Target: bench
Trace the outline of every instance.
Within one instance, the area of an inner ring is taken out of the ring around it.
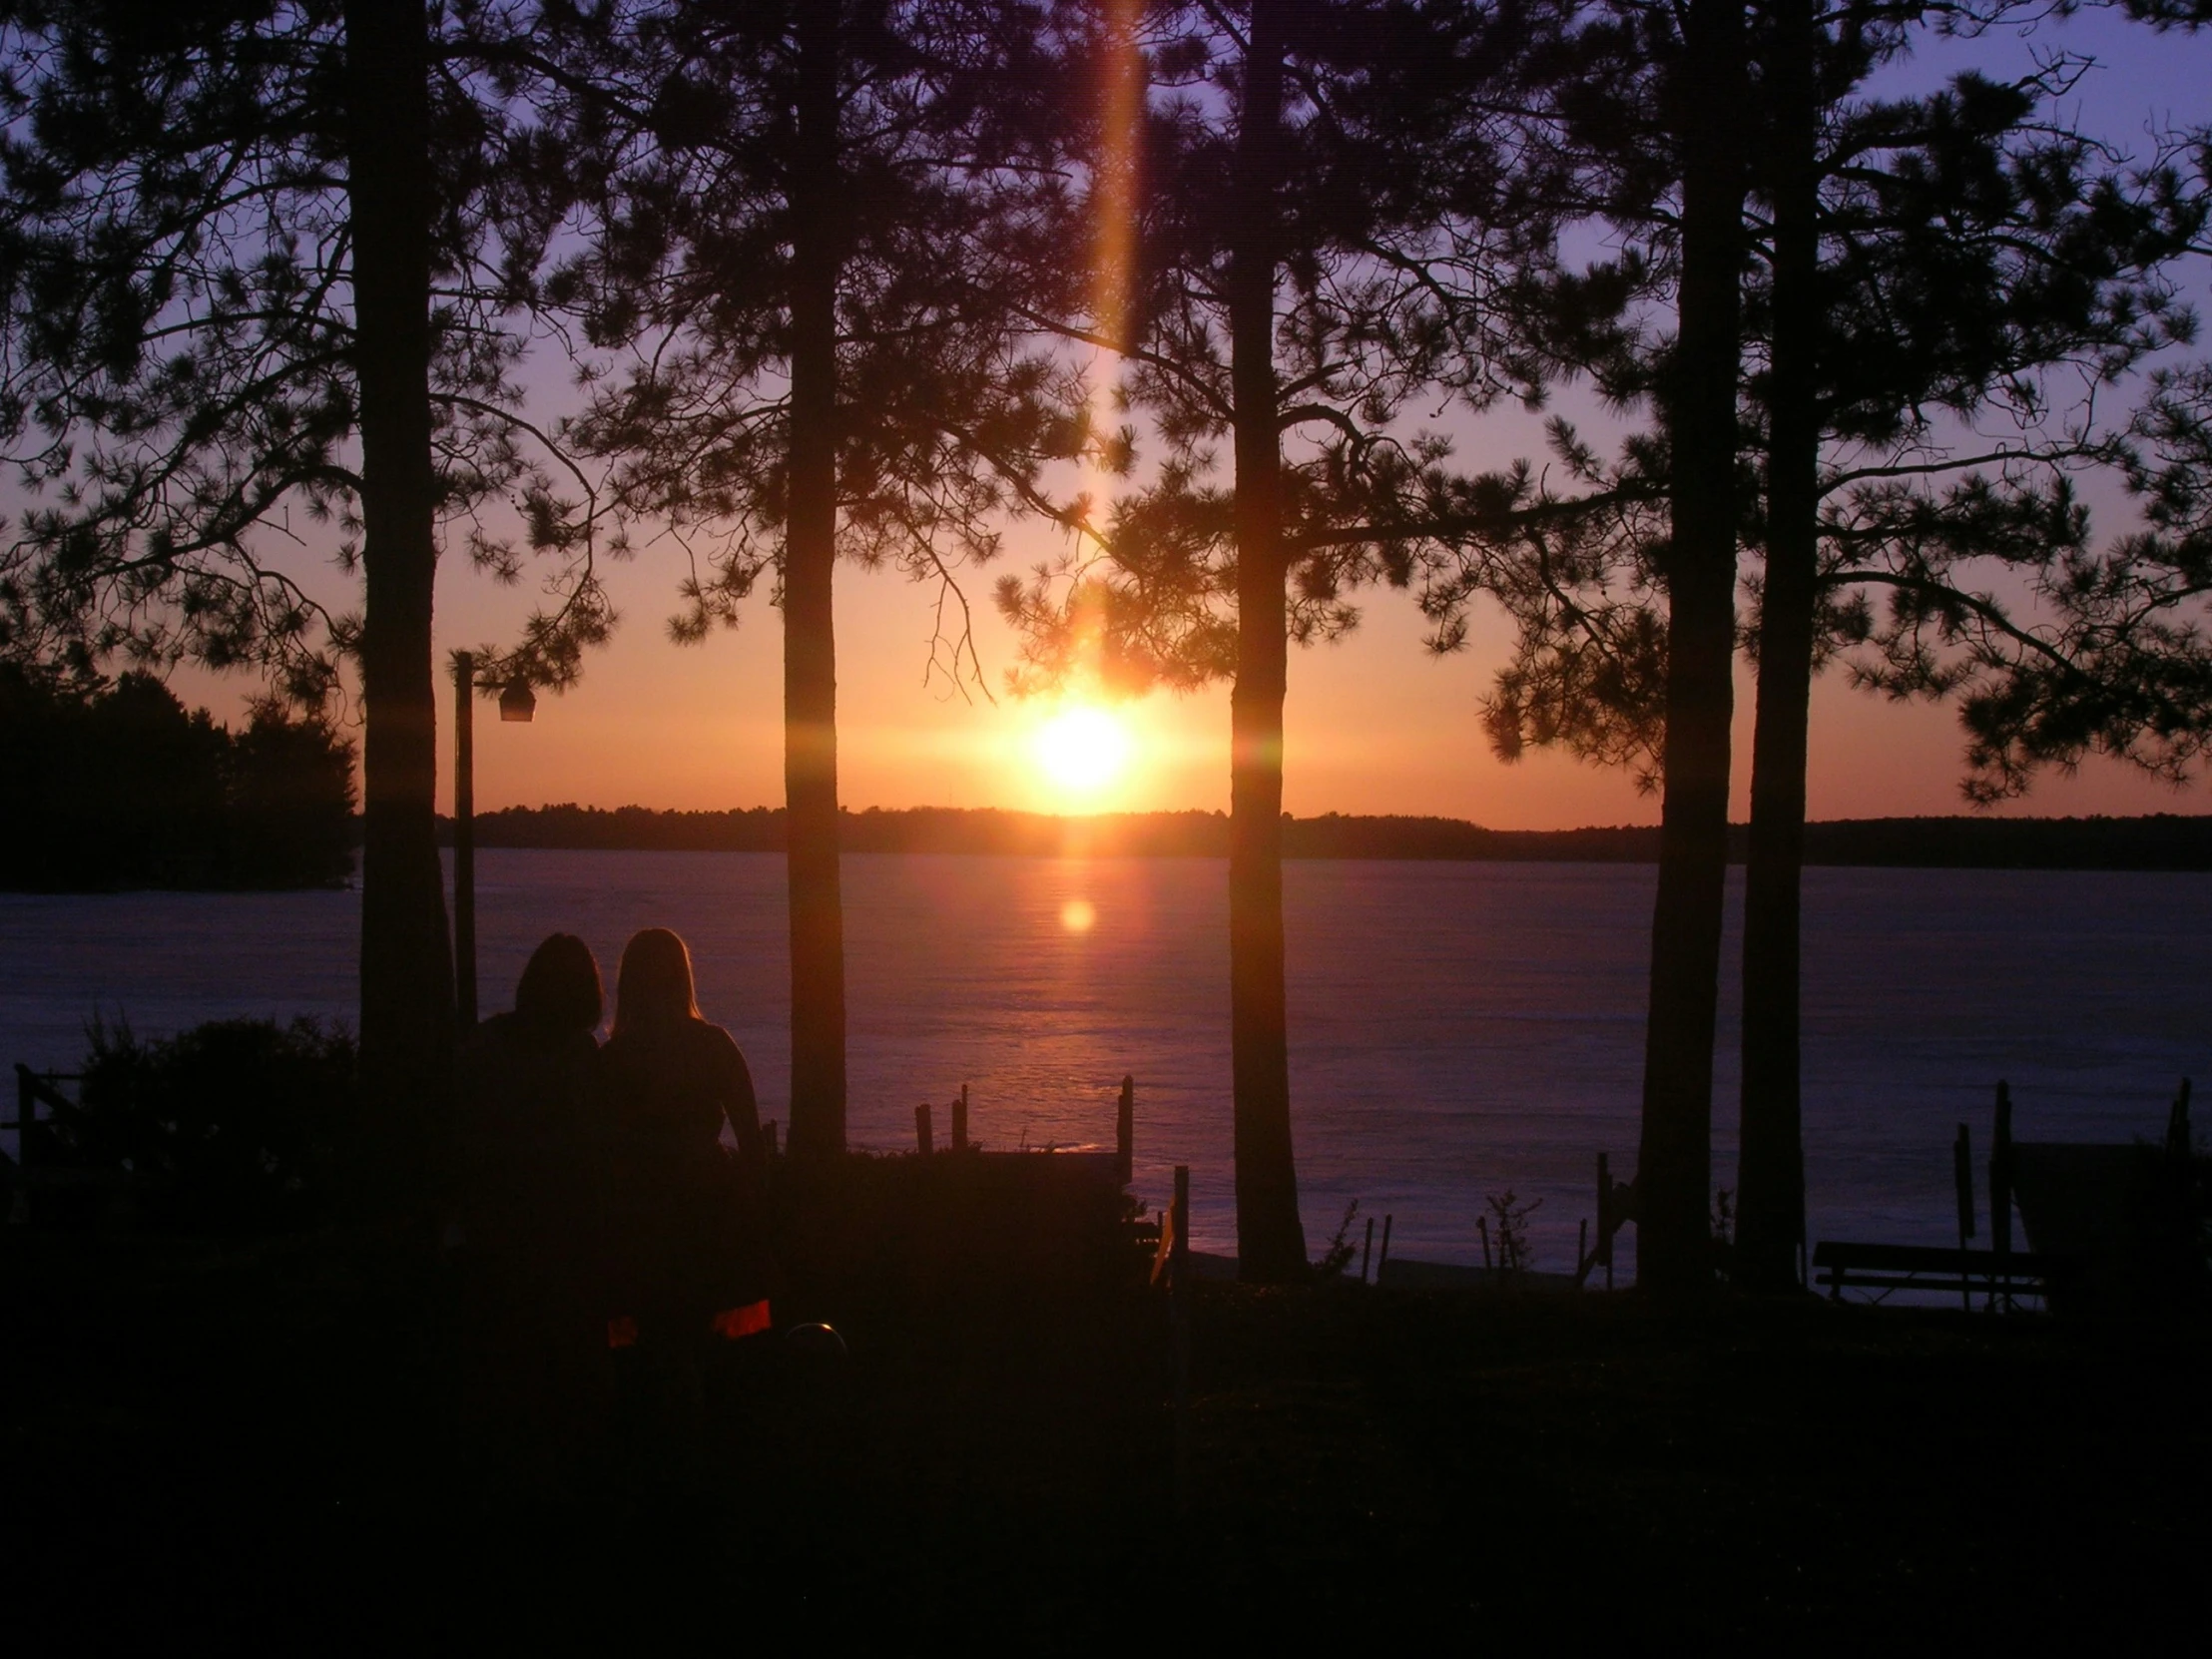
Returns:
[[[1845,1288],[1888,1292],[1901,1289],[2003,1295],[2040,1295],[2051,1280],[2079,1269],[2075,1258],[2025,1252],[2004,1252],[1938,1247],[1823,1241],[1816,1245],[1813,1257],[1816,1284],[1829,1289],[1832,1300],[1841,1300]]]

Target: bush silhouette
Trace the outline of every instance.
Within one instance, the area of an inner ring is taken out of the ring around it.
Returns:
[[[333,1197],[338,1147],[353,1114],[355,1066],[352,1037],[300,1017],[281,1027],[270,1020],[242,1019],[207,1023],[165,1040],[141,1041],[126,1024],[94,1021],[77,1104],[54,1118],[60,1160],[84,1168],[129,1171],[138,1181],[141,1214],[151,1221],[191,1231],[230,1234],[293,1230],[326,1217]]]

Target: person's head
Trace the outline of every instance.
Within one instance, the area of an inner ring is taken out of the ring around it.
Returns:
[[[587,945],[574,934],[556,933],[546,938],[533,952],[518,983],[515,998],[515,1015],[531,1023],[567,1030],[592,1030],[600,1023],[604,1005],[603,986],[597,963]]]
[[[656,927],[641,930],[626,944],[619,970],[614,1028],[615,1034],[674,1025],[701,1018],[696,1001],[692,962],[683,938],[669,929]]]

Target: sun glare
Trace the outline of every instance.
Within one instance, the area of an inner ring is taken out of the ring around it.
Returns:
[[[1087,899],[1075,898],[1064,903],[1061,912],[1061,923],[1067,931],[1075,933],[1088,932],[1095,924],[1097,919],[1095,906]]]
[[[1059,714],[1039,728],[1034,739],[1035,756],[1044,773],[1065,793],[1093,795],[1115,783],[1128,765],[1132,747],[1130,735],[1121,722],[1105,710],[1082,705]]]

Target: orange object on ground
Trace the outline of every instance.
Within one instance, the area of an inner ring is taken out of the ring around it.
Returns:
[[[610,1350],[634,1349],[639,1340],[639,1330],[635,1318],[628,1316],[619,1316],[609,1320],[607,1326],[607,1345]]]
[[[771,1304],[766,1299],[754,1303],[722,1311],[714,1316],[711,1326],[714,1334],[730,1341],[772,1330]]]

